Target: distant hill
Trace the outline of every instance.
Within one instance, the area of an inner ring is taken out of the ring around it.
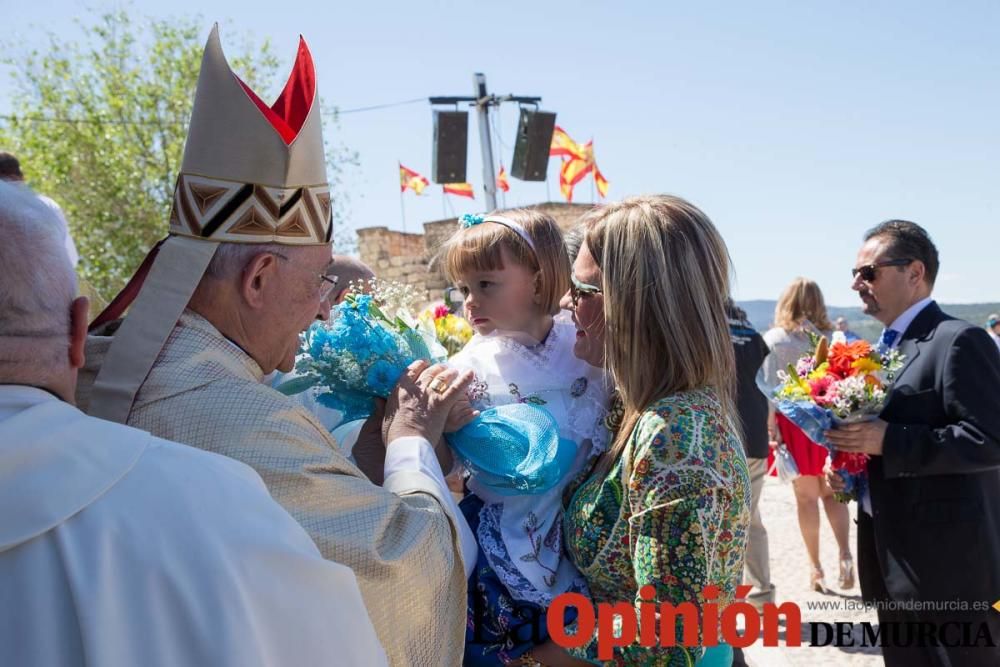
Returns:
[[[871,341],[875,341],[881,333],[883,326],[880,322],[864,314],[860,307],[845,307],[829,306],[828,310],[831,321],[839,317],[846,317],[851,330]],[[1000,313],[1000,303],[981,303],[979,304],[940,304],[944,311],[952,316],[964,319],[978,326],[984,326],[988,315],[992,313]],[[750,320],[759,331],[764,332],[772,326],[776,300],[750,300],[737,302],[739,306],[745,310]]]

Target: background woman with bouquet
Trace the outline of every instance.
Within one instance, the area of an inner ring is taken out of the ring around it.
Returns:
[[[845,590],[854,586],[854,566],[849,544],[849,513],[846,505],[837,501],[831,488],[826,482],[823,470],[828,452],[826,448],[809,439],[797,425],[771,407],[768,426],[774,440],[786,446],[794,459],[801,475],[793,481],[799,525],[812,567],[810,575],[810,587],[823,593],[827,588],[819,555],[819,503],[820,499],[838,544],[840,555],[838,585]],[[807,331],[829,336],[832,329],[821,290],[815,282],[801,277],[796,279],[782,292],[775,309],[775,327],[765,333],[764,338],[771,351],[762,368],[764,383],[771,388],[780,384],[778,372],[796,365],[800,358],[810,353],[814,347]]]

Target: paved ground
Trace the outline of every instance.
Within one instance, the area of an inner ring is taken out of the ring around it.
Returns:
[[[769,537],[772,579],[777,589],[777,602],[795,601],[801,608],[803,642],[801,647],[762,647],[759,642],[744,651],[749,663],[754,667],[814,666],[879,667],[883,665],[879,648],[861,647],[861,621],[877,624],[876,612],[862,609],[847,609],[846,606],[853,603],[860,607],[860,592],[857,587],[843,592],[836,587],[838,557],[835,539],[821,510],[821,553],[827,584],[834,587],[829,595],[809,591],[809,563],[798,527],[794,497],[791,485],[781,484],[776,478],[768,477],[762,494],[761,512]],[[809,646],[809,621],[830,623],[843,622],[855,623],[855,647]],[[809,609],[808,602],[839,602],[840,610]],[[854,519],[857,503],[851,503],[851,547],[854,554],[856,542]]]

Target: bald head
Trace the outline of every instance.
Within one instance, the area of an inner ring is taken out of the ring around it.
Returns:
[[[10,183],[0,182],[0,320],[0,383],[31,384],[48,388],[65,397],[72,397],[77,367],[72,352],[74,334],[79,339],[79,365],[82,365],[82,346],[86,333],[86,299],[76,299],[77,288],[76,277],[65,251],[60,224],[54,213],[29,190]]]
[[[334,304],[340,303],[349,291],[352,283],[354,283],[357,291],[363,291],[363,285],[376,276],[373,270],[358,259],[350,256],[342,255],[334,255],[332,271],[338,277],[336,298],[333,300]]]

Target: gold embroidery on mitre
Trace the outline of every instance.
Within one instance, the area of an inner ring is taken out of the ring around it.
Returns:
[[[272,219],[276,220],[280,215],[280,202],[281,193],[280,189],[271,189],[258,185],[254,185],[254,198],[266,211]]]
[[[304,192],[301,200],[306,214],[306,219],[314,236],[325,237],[326,228],[323,222],[323,219],[317,209],[317,201],[320,196],[312,192]]]
[[[188,187],[191,194],[191,198],[201,215],[205,215],[221,196],[231,192],[232,188],[214,186],[206,184],[193,183],[189,183]]]
[[[277,235],[286,237],[293,236],[308,238],[313,236],[308,226],[301,206],[292,210],[287,216],[285,221],[280,224],[275,231]]]
[[[324,232],[332,224],[331,205],[331,198],[328,190],[321,191],[314,189],[316,199],[320,207],[320,223]]]
[[[245,211],[227,231],[228,234],[257,236],[274,236],[276,230],[269,222],[267,214],[251,204]]]
[[[272,241],[280,243],[284,241],[294,244],[309,243],[321,244],[326,242],[330,226],[330,194],[326,185],[285,188],[239,183],[182,173],[178,179],[170,220],[171,233],[220,240],[261,242]]]
[[[196,236],[200,236],[201,232],[201,227],[198,222],[203,216],[198,215],[192,208],[186,195],[184,182],[179,177],[175,192],[172,219],[177,219],[178,223],[175,229],[171,223],[171,231],[175,233],[184,233],[185,228],[190,230],[190,235]]]

